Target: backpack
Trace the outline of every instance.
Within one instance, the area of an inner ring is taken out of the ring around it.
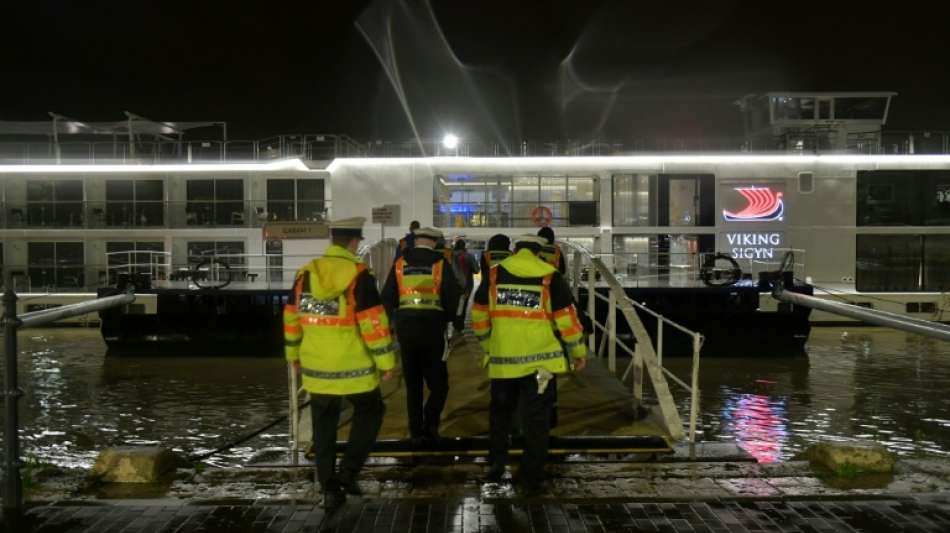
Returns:
[[[467,286],[472,275],[470,262],[467,251],[460,251],[454,254],[453,269],[458,279],[459,284],[463,287]]]

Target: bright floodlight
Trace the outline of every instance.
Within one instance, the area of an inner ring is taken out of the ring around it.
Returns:
[[[459,139],[455,134],[447,133],[443,138],[442,143],[445,148],[450,149],[456,149],[459,143]]]

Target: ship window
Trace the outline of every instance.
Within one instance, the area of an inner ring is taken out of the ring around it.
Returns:
[[[883,120],[887,104],[887,97],[840,97],[835,99],[834,106],[834,115],[836,120],[848,119],[857,120]]]
[[[814,176],[812,172],[802,172],[798,174],[799,182],[799,193],[812,193],[814,190]]]
[[[651,208],[651,197],[655,196],[655,189],[656,176],[627,174],[613,175],[613,226],[648,226],[655,225],[655,213]],[[651,195],[651,185],[654,189]]]
[[[813,120],[815,117],[815,99],[808,97],[800,97],[778,96],[772,98],[774,109],[774,118],[777,120]]]
[[[594,176],[547,176],[529,175],[509,176],[457,174],[443,176],[437,176],[434,182],[434,223],[441,227],[534,227],[544,223],[554,226],[595,226],[599,224],[599,180]]]
[[[267,256],[267,264],[268,268],[266,281],[278,282],[283,281],[283,241],[279,239],[267,239],[265,242],[265,252]]]
[[[267,220],[276,221],[320,221],[325,220],[324,179],[268,179],[267,184],[267,198],[266,213],[261,213]]]
[[[878,292],[920,291],[922,248],[922,240],[920,235],[858,235],[856,243],[856,287],[858,291]]]
[[[824,99],[818,99],[818,120],[827,120],[831,119],[831,100],[826,98]]]
[[[615,272],[620,278],[638,279],[649,284],[659,282],[665,284],[691,284],[698,280],[702,257],[706,254],[715,251],[715,235],[679,234],[652,234],[650,235],[629,235],[615,236],[613,243],[613,260]]]
[[[242,226],[249,220],[245,213],[244,198],[244,182],[240,179],[211,179],[209,180],[188,180],[186,188],[186,221],[188,226]]]
[[[97,227],[160,226],[164,225],[164,184],[162,180],[107,180],[106,185],[106,202],[103,210],[102,206],[92,205],[90,211],[91,223]]]
[[[28,180],[27,185],[26,226],[81,227],[83,223],[83,189],[81,180]]]
[[[883,292],[910,291],[944,292],[950,289],[950,235],[857,235],[857,243],[856,288],[861,291],[878,291]]]
[[[42,290],[50,288],[77,290],[85,287],[83,242],[28,242],[27,253],[29,284],[31,290]]]
[[[925,291],[944,292],[950,290],[950,235],[924,235],[923,278]]]
[[[858,171],[857,182],[857,226],[950,225],[950,170],[901,170],[899,171]]]

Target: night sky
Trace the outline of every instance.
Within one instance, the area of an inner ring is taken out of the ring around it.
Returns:
[[[575,138],[727,137],[741,135],[738,110],[730,103],[745,94],[775,90],[891,90],[900,93],[892,105],[889,126],[893,129],[950,129],[950,45],[944,17],[915,2],[875,8],[870,2],[703,2],[691,7],[681,2],[588,1],[431,1],[373,1],[253,2],[253,9],[240,2],[127,2],[112,4],[63,1],[4,2],[0,8],[4,99],[0,99],[0,120],[46,120],[48,110],[84,120],[121,120],[124,109],[158,120],[227,120],[231,138],[251,139],[279,133],[341,132],[362,140],[412,138],[414,128],[423,137],[438,137],[448,129],[466,138],[547,140]]]

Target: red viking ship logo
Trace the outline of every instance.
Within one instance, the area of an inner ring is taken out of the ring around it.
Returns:
[[[738,187],[734,189],[746,199],[747,205],[737,213],[723,209],[723,216],[726,221],[766,221],[783,220],[784,211],[783,192],[774,192],[768,187]]]

